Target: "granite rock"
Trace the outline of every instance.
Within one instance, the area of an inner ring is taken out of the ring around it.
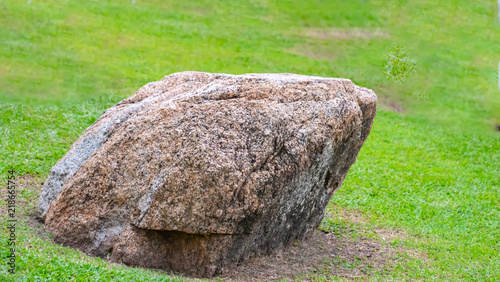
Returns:
[[[40,195],[39,213],[56,242],[79,249],[91,255],[102,256],[131,265],[165,269],[196,276],[212,276],[222,273],[226,267],[251,257],[268,254],[306,236],[316,230],[322,219],[324,211],[335,190],[340,187],[370,131],[376,111],[376,97],[372,90],[354,85],[349,79],[326,78],[286,74],[256,74],[234,75],[193,72],[174,73],[144,86],[133,95],[107,110],[73,145],[68,153],[53,167]]]

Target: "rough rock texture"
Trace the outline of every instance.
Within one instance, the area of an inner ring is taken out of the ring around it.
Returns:
[[[252,256],[262,255],[284,247],[292,240],[301,239],[319,226],[325,208],[335,190],[339,188],[370,131],[376,110],[376,96],[371,90],[356,86],[350,80],[285,74],[257,74],[237,75],[185,72],[169,75],[159,81],[147,84],[132,96],[106,111],[75,143],[65,157],[53,167],[40,195],[39,213],[45,219],[46,227],[57,242],[100,256],[110,255],[111,260],[146,267],[162,268],[197,276],[210,276],[221,273],[228,265]]]

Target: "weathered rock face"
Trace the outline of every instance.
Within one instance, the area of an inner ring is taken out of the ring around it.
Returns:
[[[350,80],[302,76],[290,74],[250,74],[238,76],[192,72],[184,72],[171,75],[143,87],[134,95],[106,111],[75,143],[65,157],[53,167],[41,193],[38,210],[45,220],[46,228],[57,242],[80,249],[92,255],[105,256],[109,254],[112,260],[145,267],[163,268],[192,275],[209,276],[220,273],[228,265],[251,256],[261,255],[286,246],[290,241],[300,239],[318,227],[325,208],[335,190],[339,188],[370,131],[376,110],[376,95],[370,90],[356,86]]]

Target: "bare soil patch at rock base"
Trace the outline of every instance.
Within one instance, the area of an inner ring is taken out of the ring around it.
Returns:
[[[285,249],[265,257],[251,259],[233,268],[220,278],[227,281],[266,281],[283,280],[288,281],[292,280],[321,281],[333,277],[339,277],[350,280],[369,277],[372,272],[391,271],[395,264],[410,259],[427,259],[427,255],[416,250],[403,248],[397,244],[393,244],[396,240],[408,238],[409,235],[402,231],[385,229],[365,230],[361,227],[365,224],[366,216],[360,211],[350,210],[331,204],[337,218],[347,224],[334,232],[327,232],[319,230],[301,242],[297,242]]]
[[[237,267],[221,277],[225,280],[244,281],[258,281],[283,279],[287,280],[296,278],[308,280],[316,273],[328,276],[338,276],[348,278],[353,278],[367,275],[374,269],[383,269],[397,252],[394,248],[384,245],[377,241],[364,238],[355,240],[347,234],[340,235],[319,231],[309,238],[299,243],[294,244],[276,254],[261,258],[252,259]]]

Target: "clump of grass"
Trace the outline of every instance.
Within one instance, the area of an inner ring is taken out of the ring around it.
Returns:
[[[416,68],[416,62],[408,56],[404,48],[397,45],[393,45],[388,51],[386,55],[385,60],[384,71],[387,78],[395,80],[397,82],[402,83],[414,73]]]

